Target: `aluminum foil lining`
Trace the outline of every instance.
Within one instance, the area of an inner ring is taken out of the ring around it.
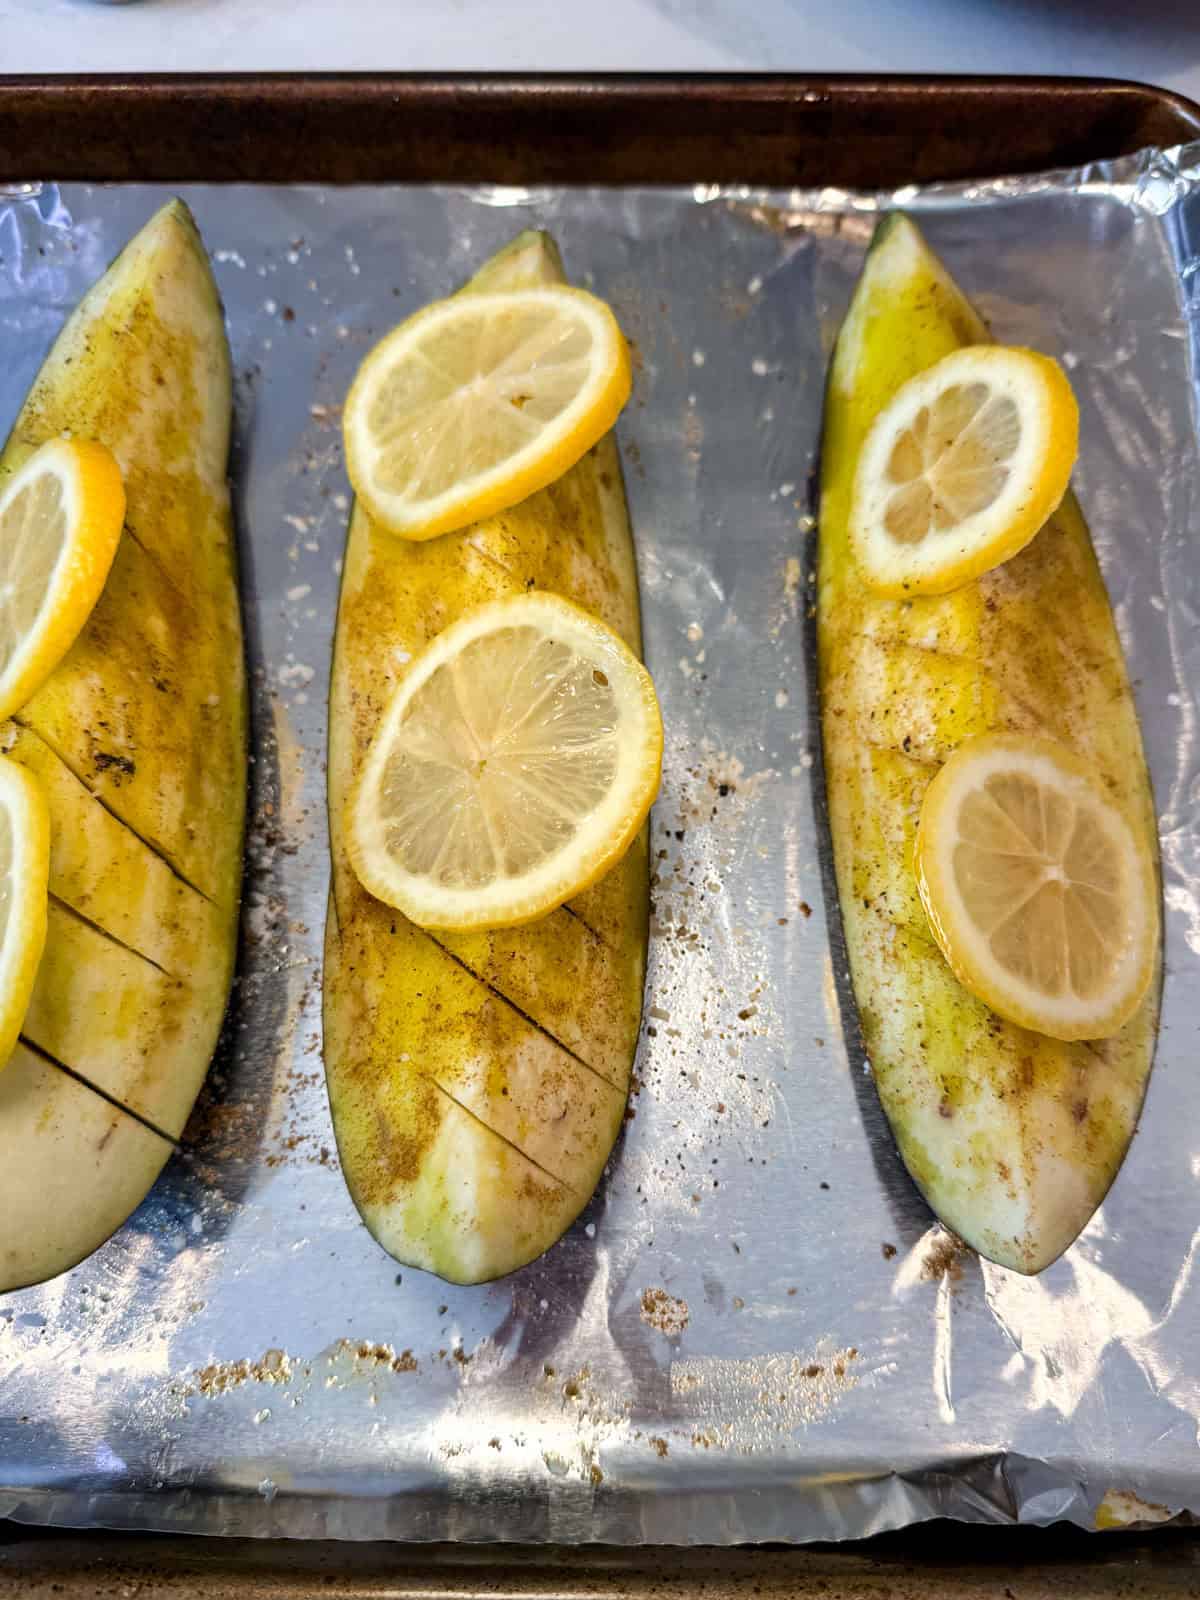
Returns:
[[[47,1285],[0,1299],[0,1513],[30,1523],[309,1537],[718,1543],[858,1537],[937,1515],[994,1522],[1157,1520],[1200,1508],[1195,1260],[1200,1233],[1200,750],[1200,465],[1194,373],[1200,324],[1200,146],[1030,178],[878,195],[832,191],[188,187],[228,308],[237,377],[234,475],[255,686],[253,793],[242,963],[227,1040],[178,1155],[132,1220],[86,1264]],[[494,1286],[458,1289],[392,1263],[360,1225],[338,1170],[320,1059],[321,933],[328,876],[324,806],[325,686],[348,504],[338,412],[355,364],[390,324],[457,283],[521,227],[552,228],[575,278],[612,300],[636,350],[636,396],[618,425],[641,566],[647,646],[669,729],[664,788],[653,818],[655,927],[632,1114],[592,1204],[547,1257]],[[1084,416],[1077,486],[1093,530],[1135,679],[1160,814],[1166,894],[1167,972],[1162,1035],[1141,1127],[1117,1184],[1075,1248],[1035,1280],[963,1255],[934,1223],[900,1165],[838,987],[816,794],[811,509],[825,363],[878,213],[895,204],[912,210],[1002,338],[1055,352],[1069,368]],[[167,192],[31,182],[0,200],[0,418],[11,419],[65,313]]]

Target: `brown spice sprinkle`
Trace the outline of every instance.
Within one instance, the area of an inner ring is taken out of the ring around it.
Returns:
[[[646,1289],[641,1296],[641,1320],[652,1328],[668,1337],[678,1337],[689,1326],[690,1312],[686,1302],[669,1295],[663,1288]]]
[[[389,1344],[342,1339],[335,1348],[335,1352],[349,1355],[359,1363],[389,1368],[398,1373],[419,1371],[418,1363],[411,1350],[406,1349],[398,1354]]]
[[[921,1276],[924,1281],[935,1281],[946,1277],[953,1283],[959,1282],[963,1274],[963,1263],[972,1253],[969,1246],[948,1230],[940,1230],[933,1242],[929,1252],[922,1263]]]
[[[237,1361],[213,1363],[195,1372],[195,1384],[183,1390],[185,1397],[198,1393],[208,1398],[227,1392],[251,1381],[278,1385],[289,1383],[293,1374],[293,1363],[287,1354],[279,1349],[269,1349],[258,1361],[243,1359]]]
[[[657,1455],[661,1458],[666,1458],[669,1453],[669,1446],[666,1439],[658,1436],[650,1436],[649,1443],[654,1449]]]

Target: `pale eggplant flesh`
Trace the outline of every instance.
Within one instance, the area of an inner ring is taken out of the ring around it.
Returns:
[[[351,1194],[371,1234],[398,1260],[457,1282],[486,1282],[540,1256],[568,1228],[593,1194],[622,1123],[639,1030],[648,936],[649,871],[646,831],[603,881],[542,921],[515,929],[470,934],[423,931],[361,888],[346,852],[347,802],[381,712],[407,660],[467,609],[535,586],[565,595],[602,617],[640,655],[641,639],[636,567],[617,449],[610,434],[555,484],[500,515],[425,543],[408,543],[375,526],[360,504],[353,509],[340,594],[330,701],[329,814],[333,864],[324,964],[325,1069],[341,1164]],[[565,282],[558,250],[544,233],[516,238],[461,293]]]
[[[828,383],[821,471],[818,624],[824,766],[840,907],[862,1035],[880,1098],[907,1168],[941,1222],[985,1257],[1022,1273],[1034,1274],[1053,1262],[1084,1229],[1115,1178],[1136,1127],[1155,1050],[1161,970],[1135,1016],[1113,1038],[1069,1044],[1024,1030],[994,1014],[957,981],[933,940],[917,894],[912,848],[922,797],[936,770],[964,739],[993,729],[1051,736],[1091,762],[1158,859],[1155,813],[1130,682],[1105,587],[1080,508],[1071,494],[1027,548],[1000,568],[948,595],[892,601],[870,592],[856,571],[847,536],[851,481],[858,452],[870,422],[903,382],[957,347],[990,339],[989,331],[910,220],[899,213],[881,223],[837,342]]]
[[[232,412],[231,367],[220,300],[203,244],[187,206],[174,200],[153,217],[74,310],[46,359],[0,456],[1,483],[46,439],[67,432],[105,443],[121,466],[127,497],[126,524],[105,589],[76,643],[47,681],[0,731],[0,748],[39,776],[49,800],[52,830],[48,937],[20,1046],[0,1074],[0,1291],[40,1281],[86,1257],[135,1209],[171,1153],[207,1072],[223,1019],[235,964],[247,766],[246,689],[234,535],[226,477]]]

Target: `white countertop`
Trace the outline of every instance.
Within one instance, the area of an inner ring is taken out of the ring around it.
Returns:
[[[672,70],[1064,73],[1134,78],[1170,87],[1200,100],[1200,0],[585,0],[139,0],[111,6],[82,0],[0,0],[1,69],[9,73],[255,70]]]

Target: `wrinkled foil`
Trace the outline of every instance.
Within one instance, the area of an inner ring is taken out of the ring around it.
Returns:
[[[996,1523],[1153,1521],[1200,1509],[1200,1370],[1194,1266],[1200,1232],[1200,751],[1200,519],[1195,366],[1200,315],[1200,146],[1037,177],[872,196],[838,191],[188,188],[227,306],[236,371],[234,477],[255,700],[252,811],[241,967],[226,1039],[180,1151],[132,1220],[85,1264],[45,1286],[0,1298],[0,1513],[29,1523],[308,1537],[717,1543],[859,1537],[939,1515]],[[358,360],[393,322],[457,284],[520,227],[551,227],[575,278],[612,300],[635,348],[636,392],[618,427],[640,560],[647,647],[669,729],[663,792],[653,816],[654,916],[648,991],[631,1117],[584,1217],[544,1259],[489,1287],[455,1288],[391,1262],[360,1224],[338,1170],[320,1059],[320,959],[328,868],[324,804],[325,688],[348,506],[338,411]],[[814,475],[826,361],[879,211],[897,203],[913,211],[1002,338],[1055,352],[1069,369],[1083,408],[1078,481],[1130,659],[1160,812],[1168,937],[1162,1036],[1140,1129],[1115,1187],[1073,1250],[1035,1280],[983,1263],[942,1234],[905,1174],[876,1101],[849,1000],[822,822],[813,647]],[[0,419],[11,419],[65,313],[166,191],[29,184],[0,201]]]

